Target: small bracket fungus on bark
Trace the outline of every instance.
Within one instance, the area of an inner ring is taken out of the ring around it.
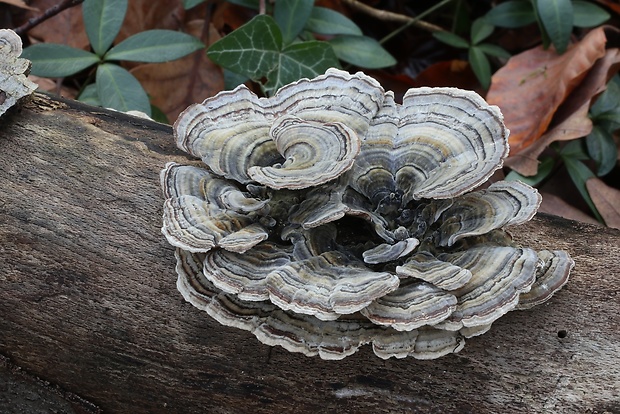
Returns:
[[[178,147],[201,160],[207,166],[167,164],[160,177],[165,199],[163,233],[176,248],[178,287],[185,299],[221,323],[252,332],[261,342],[325,359],[341,359],[356,352],[359,347],[368,343],[379,357],[431,359],[462,350],[466,339],[486,332],[494,321],[511,310],[530,308],[547,300],[566,283],[574,262],[565,251],[537,251],[516,245],[502,228],[522,224],[534,216],[542,199],[536,190],[520,182],[495,182],[483,190],[474,190],[500,168],[508,152],[508,134],[501,113],[475,93],[451,88],[421,88],[408,91],[401,106],[372,77],[330,69],[325,75],[284,86],[272,98],[259,98],[242,85],[187,108],[173,126]]]
[[[10,108],[23,98],[31,95],[38,86],[26,78],[30,68],[30,63],[27,59],[19,58],[22,52],[22,43],[20,38],[14,31],[7,29],[0,29],[0,117]]]

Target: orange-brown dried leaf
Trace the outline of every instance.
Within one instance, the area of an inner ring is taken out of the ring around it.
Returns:
[[[607,7],[615,12],[615,13],[620,14],[620,2],[619,4],[617,0],[595,0],[599,3]]]
[[[601,180],[595,177],[586,180],[586,187],[597,209],[603,218],[607,226],[620,229],[620,190],[607,185]]]
[[[195,52],[179,60],[163,63],[144,64],[134,68],[130,71],[140,82],[151,98],[151,102],[163,111],[171,122],[177,118],[180,112],[193,103],[200,102],[224,89],[224,81],[221,69],[207,58],[204,48]],[[201,37],[204,20],[191,22],[187,26],[189,33],[197,37]],[[211,43],[218,40],[219,36],[216,31],[211,25],[208,38]],[[202,37],[203,43],[207,40]]]
[[[438,87],[456,87],[471,90],[479,89],[480,85],[468,62],[456,59],[448,61],[440,61],[430,66],[420,73],[415,79],[415,87],[423,86]]]
[[[602,27],[589,32],[580,42],[573,44],[563,55],[559,55],[551,48],[545,51],[541,46],[512,57],[507,64],[493,75],[490,89],[487,95],[488,102],[499,106],[504,114],[507,127],[511,130],[510,143],[512,154],[518,153],[541,137],[549,125],[557,109],[581,81],[595,62],[605,54],[606,38]]]
[[[569,140],[586,136],[591,132],[592,124],[588,116],[588,111],[593,99],[605,90],[608,80],[617,72],[620,61],[620,49],[608,49],[603,57],[597,61],[580,84],[573,91],[558,109],[548,130],[536,141],[521,151],[515,154],[511,152],[511,156],[506,160],[505,164],[525,176],[536,175],[538,167],[537,157],[554,141]]]
[[[117,43],[134,34],[153,29],[160,29],[177,30],[183,26],[184,10],[182,0],[132,0],[128,2],[127,13],[119,34],[115,41]]]
[[[226,34],[236,29],[249,21],[252,17],[256,15],[256,11],[245,7],[240,6],[227,2],[221,2],[214,11],[212,18],[212,22],[215,28],[221,33]]]
[[[36,11],[38,11],[38,9],[34,7],[32,7],[28,5],[22,0],[0,0],[0,3],[3,3],[15,6],[19,8],[31,10]]]
[[[542,197],[542,202],[538,212],[541,212],[587,223],[594,224],[600,224],[596,220],[579,209],[569,204],[559,197],[553,194],[547,193],[541,193]]]
[[[63,44],[80,49],[88,49],[89,43],[85,30],[82,17],[82,10],[81,6],[76,6],[67,9],[31,29],[27,33],[33,43],[43,42]],[[36,12],[30,10],[25,16],[26,19],[37,17],[46,10],[58,4],[58,0],[35,0],[29,3],[33,7],[40,10]]]

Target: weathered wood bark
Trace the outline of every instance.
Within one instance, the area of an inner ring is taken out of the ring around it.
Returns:
[[[378,359],[368,347],[342,361],[324,361],[260,344],[250,333],[221,326],[184,301],[176,290],[173,251],[160,234],[162,199],[157,175],[167,160],[186,161],[173,145],[170,127],[71,102],[63,102],[38,95],[34,101],[0,123],[0,353],[25,370],[99,406],[106,412],[173,412],[194,413],[267,412],[509,412],[620,412],[620,232],[543,215],[512,231],[517,239],[536,248],[567,249],[577,262],[570,283],[546,304],[529,311],[513,312],[499,320],[488,334],[470,340],[461,353],[430,361]]]

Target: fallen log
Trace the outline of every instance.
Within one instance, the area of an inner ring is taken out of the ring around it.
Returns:
[[[497,321],[489,333],[469,340],[462,352],[431,361],[378,359],[368,346],[342,361],[325,361],[261,344],[248,332],[222,326],[185,301],[177,291],[174,252],[160,233],[163,200],[159,186],[159,172],[167,161],[188,162],[187,157],[175,148],[169,126],[70,101],[37,94],[31,102],[1,118],[0,126],[0,354],[14,365],[76,397],[72,402],[74,411],[133,412],[231,413],[238,412],[470,412],[474,413],[573,412],[620,412],[620,231],[540,214],[530,222],[511,230],[516,240],[536,249],[566,249],[577,262],[568,284],[548,302],[529,311],[514,311]],[[0,376],[14,375],[14,370],[0,370]]]

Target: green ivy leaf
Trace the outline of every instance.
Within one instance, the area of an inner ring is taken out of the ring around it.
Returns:
[[[248,77],[231,71],[227,69],[223,70],[225,90],[231,90],[244,83],[248,81]]]
[[[221,39],[212,45],[207,54],[214,62],[227,69],[238,74],[259,82],[266,77],[267,81],[264,86],[266,93],[271,93],[286,84],[304,77],[314,77],[324,72],[330,67],[338,67],[338,61],[332,47],[327,42],[312,41],[297,43],[282,49],[282,36],[277,24],[269,15],[259,15],[227,36]]]
[[[352,21],[345,16],[331,9],[322,7],[313,7],[310,17],[306,23],[305,29],[311,32],[328,35],[348,34],[349,35],[361,35],[363,34],[360,28]]]
[[[268,81],[265,86],[265,90],[269,95],[273,94],[276,90],[285,85],[303,78],[312,78],[322,74],[331,67],[338,67],[338,61],[333,49],[328,43],[319,41],[311,41],[293,44],[283,50],[279,57],[279,63],[267,76]]]
[[[332,45],[335,53],[338,58],[346,62],[360,67],[372,69],[383,68],[395,65],[397,63],[395,58],[381,46],[379,42],[372,38],[364,36],[346,35],[339,35],[328,41]]]
[[[476,45],[489,36],[493,33],[495,27],[486,21],[482,18],[478,18],[473,22],[470,35],[472,44]]]
[[[103,63],[97,69],[96,78],[97,92],[102,106],[111,108],[125,112],[131,110],[136,110],[141,111],[150,116],[151,110],[149,98],[137,79],[131,73],[117,65],[109,63]]]
[[[573,4],[574,26],[584,28],[595,27],[602,24],[610,18],[610,14],[605,10],[594,4],[586,1],[575,0],[571,3]]]
[[[282,36],[280,30],[275,22],[269,15],[258,15],[247,23],[211,45],[207,53],[208,57],[221,66],[253,80],[257,80],[274,70],[279,61],[279,55],[282,48]]]
[[[284,44],[288,45],[296,38],[303,29],[311,14],[313,8],[314,0],[278,0],[275,4],[273,17],[281,30],[283,41]]]
[[[515,171],[511,171],[506,175],[505,180],[510,181],[514,181],[518,180],[523,182],[531,186],[536,186],[546,178],[547,178],[553,169],[555,164],[555,160],[551,157],[543,157],[538,167],[538,171],[536,175],[532,176],[524,176],[520,174]]]
[[[519,28],[536,22],[536,18],[532,4],[530,1],[508,1],[500,4],[490,10],[484,17],[489,23],[495,26],[507,28]]]
[[[468,56],[469,62],[474,73],[484,89],[488,89],[490,85],[491,79],[491,67],[487,57],[484,53],[480,48],[476,46],[471,46],[468,51]]]
[[[96,106],[102,106],[98,96],[96,84],[94,83],[85,87],[80,94],[78,98],[78,101],[91,105]]]
[[[101,61],[98,56],[92,53],[79,49],[64,45],[47,43],[39,43],[31,46],[23,50],[22,57],[32,61],[32,65],[31,74],[43,77],[63,77],[72,75]]]
[[[595,126],[590,134],[586,138],[586,143],[589,155],[596,163],[598,169],[596,174],[600,177],[609,173],[616,165],[618,157],[618,150],[613,137],[608,131],[598,126]]]
[[[174,60],[189,54],[204,47],[204,44],[198,39],[188,34],[169,30],[151,30],[138,33],[126,39],[108,51],[104,57],[105,60],[122,60],[140,62],[149,62],[154,63]]]
[[[558,54],[561,54],[565,52],[569,42],[570,36],[573,26],[573,8],[571,0],[536,0],[538,14],[545,29],[555,47]]]
[[[126,14],[128,4],[128,0],[85,0],[82,6],[82,10],[85,29],[90,42],[93,49],[98,56],[103,56],[111,45],[118,34]]]
[[[468,48],[470,45],[468,41],[457,35],[453,33],[445,31],[433,32],[433,37],[444,43],[456,48]]]
[[[567,168],[568,173],[579,192],[599,222],[603,222],[603,220],[592,200],[588,192],[586,185],[586,181],[590,178],[594,177],[594,175],[587,166],[578,160],[570,157],[562,157]]]
[[[505,58],[507,59],[511,57],[510,53],[504,49],[496,45],[487,43],[482,43],[477,45],[476,44],[476,48],[482,50],[485,54],[501,58]]]

